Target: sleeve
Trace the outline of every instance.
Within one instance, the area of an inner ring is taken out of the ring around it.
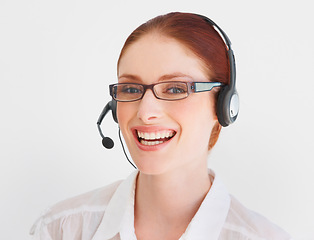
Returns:
[[[78,239],[82,239],[83,233],[84,231],[85,236],[92,234],[93,231],[90,230],[90,226],[89,221],[85,220],[85,218],[93,220],[90,216],[90,212],[84,213],[81,211],[76,212],[72,212],[72,210],[68,210],[66,213],[55,212],[53,208],[52,210],[43,215],[35,222],[30,231],[33,240],[57,240]]]
[[[30,235],[32,235],[32,239],[35,240],[54,240],[48,231],[47,225],[44,222],[44,218],[42,215],[33,225],[31,229],[30,230]]]
[[[61,227],[61,220],[59,219],[55,219],[55,216],[53,210],[49,207],[42,212],[40,216],[35,222],[31,228],[29,233],[32,237],[30,238],[33,240],[62,240]]]

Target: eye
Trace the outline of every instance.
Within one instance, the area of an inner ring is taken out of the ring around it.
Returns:
[[[167,84],[165,87],[163,92],[169,94],[185,94],[187,92],[187,88],[185,84],[179,83],[170,83],[172,84]]]
[[[125,85],[121,90],[122,93],[134,94],[138,94],[142,92],[140,88],[138,87],[140,86],[130,85]]]
[[[177,87],[173,87],[171,88],[170,88],[166,91],[169,93],[176,94],[182,93],[186,92],[182,89]]]

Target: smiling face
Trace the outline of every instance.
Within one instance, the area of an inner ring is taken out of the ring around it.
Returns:
[[[188,98],[176,101],[166,101],[157,99],[151,90],[147,90],[144,96],[141,100],[133,102],[118,102],[117,113],[119,125],[133,160],[142,173],[151,174],[160,174],[175,170],[202,168],[207,167],[208,145],[211,131],[217,120],[214,103],[214,92],[207,92],[190,94]],[[209,81],[207,74],[204,70],[202,62],[188,49],[175,40],[160,35],[156,33],[149,33],[130,45],[126,50],[120,60],[118,68],[118,75],[119,83],[131,83],[152,84],[165,81]]]

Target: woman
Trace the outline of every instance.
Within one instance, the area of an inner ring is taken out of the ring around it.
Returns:
[[[161,239],[290,239],[288,234],[261,216],[243,207],[238,201],[228,194],[224,186],[211,170],[207,170],[207,158],[209,152],[216,142],[222,125],[229,125],[221,121],[221,115],[216,113],[221,92],[231,86],[230,79],[234,78],[232,57],[225,42],[214,28],[210,20],[198,15],[186,13],[171,13],[153,19],[142,25],[129,36],[121,52],[118,64],[118,84],[110,85],[110,92],[117,106],[113,109],[131,156],[138,169],[125,180],[57,204],[42,217],[34,227],[38,239]],[[230,97],[233,101],[237,96],[234,90]],[[236,116],[232,109],[230,114],[234,121]]]

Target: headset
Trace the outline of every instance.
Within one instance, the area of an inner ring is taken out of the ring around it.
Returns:
[[[218,29],[218,32],[223,39],[228,49],[228,55],[230,70],[230,79],[229,84],[222,87],[219,92],[217,101],[216,112],[218,119],[219,123],[224,127],[226,127],[233,123],[237,118],[239,110],[239,97],[236,88],[236,70],[235,59],[233,51],[231,47],[231,41],[223,30],[214,22],[210,19],[206,17],[201,15],[197,15],[213,26],[214,28]]]
[[[224,127],[226,127],[233,123],[237,119],[239,110],[239,97],[236,88],[236,71],[235,58],[231,46],[231,42],[226,34],[215,22],[208,18],[202,15],[196,14],[194,15],[198,16],[215,28],[222,38],[227,46],[227,50],[229,62],[230,70],[230,80],[228,85],[222,86],[218,94],[217,104],[216,108],[216,112],[218,119],[219,123]],[[102,143],[105,148],[110,149],[115,145],[112,139],[104,136],[100,127],[102,121],[106,114],[111,110],[112,112],[112,116],[115,122],[118,123],[117,114],[117,102],[113,99],[108,102],[102,111],[98,119],[97,124],[98,129],[100,134],[102,138]],[[120,142],[122,143],[120,132],[120,129],[119,134]],[[123,144],[122,145],[123,149],[125,153],[125,150]],[[126,155],[129,162],[135,167],[130,161]]]

